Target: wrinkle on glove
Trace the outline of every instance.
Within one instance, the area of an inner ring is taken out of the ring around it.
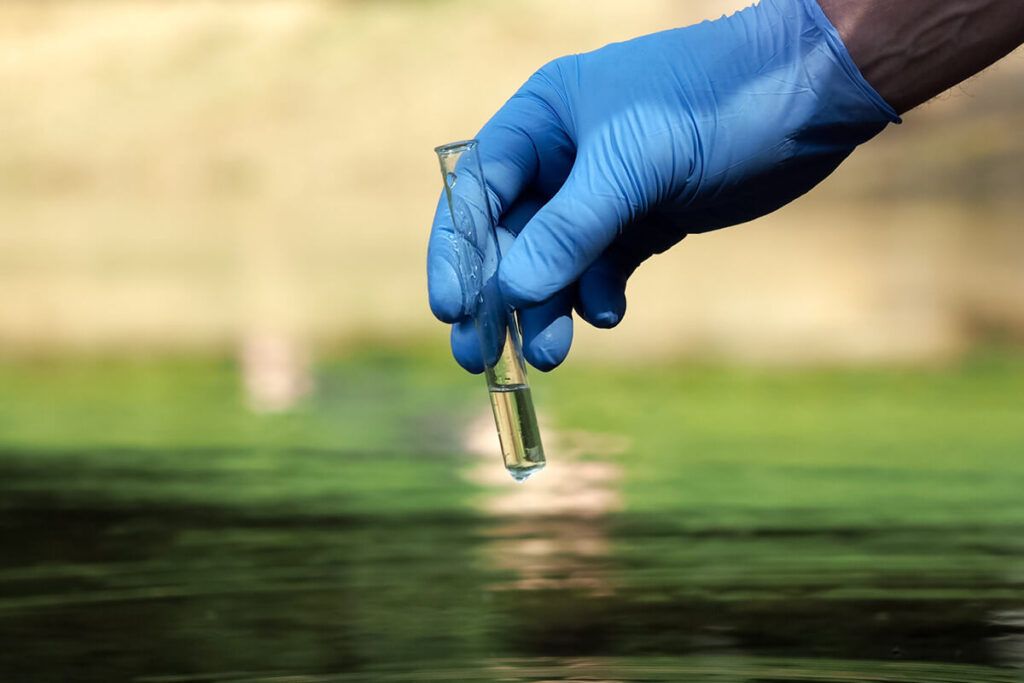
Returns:
[[[571,324],[551,325],[575,308],[587,322],[600,327],[614,327],[626,313],[625,281],[646,258],[670,248],[684,237],[746,222],[771,212],[801,196],[826,178],[857,147],[900,118],[860,74],[837,32],[815,0],[766,0],[727,17],[609,45],[593,52],[558,59],[540,69],[479,133],[480,151],[495,207],[502,217],[525,196],[543,197],[544,202],[519,215],[498,276],[506,302],[521,308],[553,301],[537,329],[546,331],[545,352],[534,355],[545,368],[564,358],[571,340]],[[449,229],[443,206],[435,218],[428,259],[431,308],[445,322],[460,321],[462,293],[452,288]]]

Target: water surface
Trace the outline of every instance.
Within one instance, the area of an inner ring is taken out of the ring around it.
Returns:
[[[218,364],[8,369],[8,386],[34,386],[0,403],[7,439],[0,452],[0,680],[311,681],[1023,681],[1024,675],[1024,511],[1020,510],[1021,438],[1003,371],[881,376],[866,384],[855,376],[691,376],[685,397],[653,373],[649,382],[679,405],[669,413],[628,406],[602,417],[603,398],[566,400],[556,429],[548,405],[549,468],[522,487],[508,481],[498,457],[481,460],[471,439],[476,393],[452,379],[445,410],[422,395],[451,369],[411,359],[370,357],[323,368],[314,401],[291,416],[249,416],[237,402],[233,368]],[[983,414],[987,432],[975,437],[972,458],[953,459],[941,445],[970,443],[970,424]],[[951,388],[972,400],[935,414],[936,392]],[[727,415],[767,412],[766,424],[725,427]],[[899,429],[878,416],[884,409],[862,396],[889,396]],[[574,376],[548,380],[549,398],[573,391]],[[643,404],[645,392],[619,388],[618,400]],[[825,447],[828,433],[842,435],[846,450]],[[573,417],[576,409],[595,417],[592,425]],[[791,408],[772,407],[780,390]],[[857,424],[877,425],[856,440]],[[689,413],[689,430],[679,429],[680,415]]]

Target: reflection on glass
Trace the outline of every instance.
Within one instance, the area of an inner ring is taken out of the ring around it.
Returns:
[[[511,309],[505,305],[499,289],[497,277],[501,256],[494,221],[487,196],[476,140],[453,143],[436,148],[456,238],[459,277],[464,299],[464,310],[472,311],[485,365],[485,374],[505,466],[514,479],[521,482],[545,466],[545,458],[530,389],[528,384],[516,317]]]

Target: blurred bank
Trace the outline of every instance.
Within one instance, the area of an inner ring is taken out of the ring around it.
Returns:
[[[0,4],[0,351],[7,353],[247,349],[248,356],[303,353],[344,349],[367,340],[440,339],[446,334],[426,310],[424,263],[426,237],[439,186],[432,146],[471,135],[537,66],[558,55],[713,16],[740,6],[741,2],[406,2],[10,2]],[[580,329],[574,354],[595,359],[695,355],[759,361],[928,361],[958,356],[975,345],[1024,341],[1024,232],[1021,228],[1024,180],[1024,62],[1019,53],[886,131],[806,199],[752,225],[694,238],[640,270],[629,290],[630,309],[624,324],[612,333]]]

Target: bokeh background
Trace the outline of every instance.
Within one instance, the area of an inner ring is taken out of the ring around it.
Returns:
[[[720,15],[744,4],[731,1],[212,0],[4,0],[0,10],[0,678],[15,680],[388,680],[1018,681],[1024,654],[1024,57],[1019,52],[890,127],[809,196],[753,224],[692,238],[641,268],[630,284],[627,319],[613,332],[579,327],[570,362],[552,374],[531,374],[550,465],[530,483],[515,487],[502,471],[482,382],[461,372],[447,354],[447,331],[427,310],[424,261],[428,229],[441,185],[433,146],[470,136],[538,66],[559,55]]]
[[[719,15],[742,2],[540,2],[490,3],[426,2],[107,2],[93,2],[5,2],[0,12],[4,56],[0,64],[0,289],[0,344],[5,352],[53,350],[230,349],[252,334],[283,334],[310,348],[337,350],[370,339],[404,340],[444,335],[425,307],[424,250],[439,181],[432,146],[471,135],[540,64],[565,53],[591,50],[611,41]],[[696,238],[645,267],[630,286],[630,316],[614,333],[580,332],[577,355],[614,360],[695,354],[758,360],[935,360],[960,353],[978,343],[1024,339],[1024,233],[1021,229],[1023,60],[1018,54],[908,117],[861,150],[818,190],[789,208],[750,226]]]

